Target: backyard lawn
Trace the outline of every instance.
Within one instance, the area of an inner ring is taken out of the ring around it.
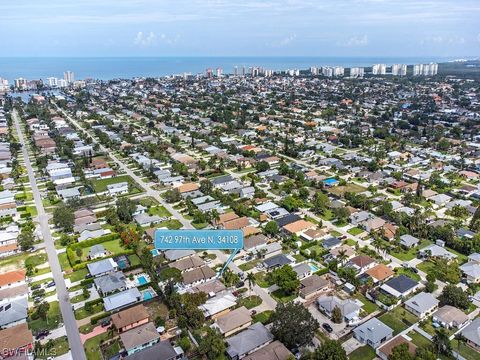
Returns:
[[[82,307],[74,311],[75,317],[76,320],[80,320],[88,317],[95,314],[99,313],[104,310],[104,308],[103,301],[92,306],[92,311],[90,312],[86,311],[84,307]]]
[[[351,353],[348,356],[350,360],[370,360],[375,358],[376,356],[375,352],[372,347],[368,346],[369,345],[365,345],[359,348],[358,348]]]
[[[262,303],[262,299],[259,296],[255,295],[251,295],[253,296],[249,296],[242,298],[238,301],[239,305],[244,306],[248,309],[251,309],[255,307],[260,305]]]
[[[263,288],[267,288],[273,284],[269,282],[266,276],[265,272],[259,272],[254,274],[255,279],[255,283],[259,286]]]
[[[399,252],[394,250],[390,252],[391,255],[403,261],[409,261],[415,258],[417,254],[418,250],[419,250],[431,244],[432,244],[432,242],[428,240],[422,240],[419,244],[419,245],[413,248],[406,250],[402,248]]]
[[[137,188],[136,184],[133,180],[129,175],[123,175],[119,176],[105,179],[97,179],[92,181],[92,185],[96,193],[99,193],[107,191],[107,185],[120,183],[123,182],[128,182],[130,187],[135,188]]]
[[[340,186],[328,187],[327,191],[337,196],[342,196],[346,193],[348,192],[353,193],[359,193],[363,192],[367,190],[366,188],[361,186],[354,183],[351,183],[344,186]]]
[[[86,355],[88,360],[102,360],[102,356],[99,350],[100,348],[100,343],[108,339],[108,337],[109,337],[108,332],[96,336],[87,340],[84,345],[85,351],[86,351]]]
[[[392,310],[386,313],[379,317],[379,320],[383,322],[388,326],[394,330],[394,335],[396,335],[411,325],[418,321],[418,318],[413,315],[403,308],[398,306]]]
[[[294,299],[299,295],[295,293],[294,293],[290,295],[286,294],[282,289],[280,289],[273,291],[271,294],[272,298],[273,298],[277,301],[281,302],[286,303],[293,300]]]
[[[64,252],[58,254],[58,258],[60,263],[60,265],[63,271],[70,271],[72,268],[68,260],[68,256],[67,256],[66,252]]]
[[[87,268],[85,268],[73,272],[67,275],[66,277],[73,283],[79,281],[84,280],[87,274],[89,273]]]
[[[47,314],[47,318],[45,320],[40,318],[33,320],[29,320],[29,327],[32,331],[34,333],[45,329],[52,330],[58,327],[58,324],[62,321],[62,317],[60,312],[59,301],[49,302],[50,306]]]
[[[426,338],[422,335],[415,331],[411,331],[406,335],[409,336],[412,340],[412,341],[417,347],[428,346],[432,344],[431,341]]]
[[[360,234],[364,232],[364,230],[357,227],[352,227],[354,228],[349,229],[347,232],[352,235],[355,236]]]
[[[50,354],[55,354],[55,357],[66,354],[69,350],[68,338],[65,336],[63,336],[52,340],[52,347],[51,347],[47,349],[49,350],[44,352],[40,351],[36,353],[36,359],[45,359],[50,358]]]
[[[363,303],[365,305],[361,308],[365,311],[369,314],[370,314],[380,309],[375,303],[367,299],[363,294],[359,293],[358,292],[355,296],[355,298]]]
[[[454,339],[451,342],[452,347],[454,351],[456,351],[467,360],[476,360],[480,358],[480,353],[476,351],[464,342],[461,341],[459,345],[458,340]]]
[[[267,310],[253,316],[253,322],[260,322],[265,325],[269,323],[270,321],[270,319],[274,311],[272,310]]]
[[[149,215],[156,215],[160,217],[167,217],[171,216],[171,214],[164,206],[158,205],[160,206],[154,206],[150,207],[148,211]]]
[[[155,227],[160,228],[165,227],[171,230],[177,230],[183,227],[180,221],[176,219],[171,219],[173,220],[168,220],[160,223]]]
[[[239,268],[243,271],[247,271],[252,269],[256,267],[256,265],[262,260],[258,259],[254,259],[254,260],[247,262],[243,264],[239,265]]]

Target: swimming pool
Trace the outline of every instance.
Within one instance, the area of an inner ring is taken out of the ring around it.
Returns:
[[[335,184],[339,181],[334,178],[328,178],[330,179],[326,179],[323,181],[325,185],[326,185],[330,186]]]
[[[144,275],[140,275],[142,276],[137,277],[137,281],[139,285],[144,285],[148,283],[148,282],[145,276]]]
[[[153,298],[153,294],[148,290],[147,290],[143,292],[143,298],[144,302],[145,300],[149,300]]]
[[[118,259],[117,264],[120,270],[123,270],[127,268],[127,262],[124,260],[119,260]]]
[[[158,256],[159,255],[159,251],[156,249],[152,249],[151,252],[153,256]]]
[[[309,267],[311,268],[312,272],[317,272],[319,269],[317,266],[312,263],[308,263]]]

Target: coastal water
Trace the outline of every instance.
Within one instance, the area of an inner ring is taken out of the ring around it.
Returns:
[[[307,69],[313,66],[370,66],[376,63],[384,63],[388,65],[396,63],[412,64],[416,63],[441,62],[452,60],[452,58],[426,57],[341,57],[81,57],[71,58],[67,57],[57,58],[24,58],[0,57],[0,77],[8,80],[12,83],[14,79],[21,77],[30,80],[52,77],[63,78],[63,72],[67,70],[74,71],[76,79],[92,78],[105,80],[117,78],[150,77],[157,77],[175,74],[190,73],[195,74],[203,72],[208,68],[215,69],[219,67],[223,69],[224,73],[232,73],[235,65],[239,68],[239,74],[244,65],[247,71],[249,66],[257,66],[275,70],[298,69]]]

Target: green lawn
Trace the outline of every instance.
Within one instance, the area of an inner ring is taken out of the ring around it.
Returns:
[[[101,360],[103,359],[100,351],[100,345],[101,343],[109,338],[108,332],[96,336],[87,340],[84,345],[85,350],[86,354],[88,360]]]
[[[433,327],[432,318],[433,317],[430,317],[421,322],[420,327],[423,330],[433,336],[434,334],[435,336],[435,328]],[[450,336],[454,334],[454,331],[450,329],[445,329],[446,333]]]
[[[158,205],[160,206],[154,206],[150,207],[148,211],[149,215],[156,215],[160,217],[167,217],[171,216],[171,214],[164,206]]]
[[[375,358],[376,356],[375,350],[371,347],[367,345],[361,346],[363,347],[358,348],[351,353],[348,356],[350,360],[370,360]]]
[[[417,254],[418,250],[419,250],[431,244],[432,244],[432,242],[428,240],[422,240],[419,244],[419,245],[413,248],[406,250],[402,248],[398,251],[395,250],[390,252],[391,255],[403,261],[409,261],[415,258]]]
[[[380,309],[375,303],[367,299],[365,296],[358,292],[354,297],[363,303],[365,305],[361,308],[365,311],[369,314],[370,314]]]
[[[120,340],[118,339],[111,344],[105,348],[104,349],[104,357],[107,359],[109,359],[113,357],[119,353],[121,349]]]
[[[65,336],[63,336],[52,340],[51,345],[52,346],[48,348],[48,351],[44,352],[39,351],[36,355],[36,359],[47,359],[51,354],[55,354],[55,357],[66,354],[69,350],[68,338]]]
[[[78,320],[80,320],[101,312],[104,310],[104,306],[102,302],[101,302],[92,306],[92,310],[91,312],[87,312],[84,307],[82,307],[74,311],[75,317]]]
[[[394,330],[394,335],[396,335],[411,325],[418,321],[418,318],[413,315],[403,308],[397,305],[393,310],[386,313],[379,317],[379,320],[383,322],[388,326]]]
[[[364,230],[357,227],[356,227],[349,229],[347,232],[352,235],[355,236],[360,234],[364,232]]]
[[[87,334],[91,332],[97,325],[93,325],[89,323],[84,325],[83,325],[78,328],[81,334]]]
[[[420,275],[419,275],[410,269],[405,268],[401,267],[398,267],[394,269],[394,272],[398,275],[404,275],[411,278],[412,279],[419,282],[421,279]]]
[[[136,184],[132,178],[128,175],[123,175],[119,176],[106,179],[96,179],[92,181],[92,185],[96,193],[99,193],[107,191],[107,185],[119,183],[124,182],[128,182],[130,186],[137,188]]]
[[[261,262],[261,260],[259,259],[254,259],[254,260],[247,262],[243,264],[239,265],[239,268],[243,271],[247,271],[252,269],[256,267],[257,264]]]
[[[254,323],[255,322],[260,322],[265,325],[269,323],[271,317],[274,312],[273,310],[267,310],[257,314],[252,317]]]
[[[279,289],[272,292],[271,295],[276,301],[286,303],[291,301],[297,297],[298,295],[295,293],[294,293],[290,295],[286,294],[283,290]]]
[[[353,193],[359,193],[363,192],[367,190],[366,188],[361,186],[354,183],[351,183],[344,186],[336,186],[327,188],[327,191],[333,194],[338,196],[342,196],[346,193],[348,192]]]
[[[431,345],[431,341],[426,338],[422,335],[415,331],[410,331],[407,335],[411,338],[413,343],[418,347],[426,346],[430,346]]]
[[[428,274],[435,271],[435,265],[432,261],[426,260],[417,265],[416,268]]]
[[[171,230],[177,230],[183,227],[180,221],[176,219],[172,219],[160,223],[155,227],[159,228],[162,227],[166,227]]]
[[[247,309],[251,309],[255,307],[260,305],[262,303],[262,299],[258,296],[256,295],[252,295],[240,299],[238,302],[240,306],[245,306]]]
[[[46,261],[47,263],[47,257],[46,253],[41,253],[39,254],[27,257],[25,260],[25,266],[29,266],[30,265],[34,267],[44,264]]]
[[[263,288],[267,288],[273,284],[269,282],[265,272],[259,272],[254,274],[256,284],[261,287]]]
[[[192,222],[192,226],[196,227],[194,228],[197,229],[202,229],[208,226],[208,223],[196,223]]]
[[[64,252],[57,255],[60,263],[60,265],[63,271],[70,271],[72,268],[68,260],[68,258],[66,252]]]
[[[89,273],[87,268],[85,268],[73,272],[67,275],[66,277],[73,283],[85,279],[86,275]]]
[[[125,250],[122,246],[121,240],[119,239],[114,239],[104,242],[100,243],[100,245],[104,246],[105,250],[109,252],[111,254],[108,256],[113,256],[119,253],[125,252]],[[82,248],[82,254],[80,258],[80,262],[84,262],[88,261],[88,255],[91,248],[91,246],[89,247]],[[75,264],[78,259],[78,258],[75,251],[73,253],[75,258],[70,260],[74,263]]]
[[[47,318],[45,320],[40,318],[35,320],[29,320],[29,328],[34,332],[45,329],[52,330],[58,327],[58,324],[62,321],[62,317],[60,312],[59,301],[55,301],[50,303],[50,307],[47,314]]]
[[[456,351],[467,360],[476,360],[480,358],[480,352],[478,352],[464,342],[460,342],[460,346],[457,339],[453,339],[451,342],[452,347],[454,351]]]
[[[135,266],[140,264],[141,262],[140,263],[140,258],[135,254],[131,254],[133,255],[129,255],[128,258],[131,266]]]

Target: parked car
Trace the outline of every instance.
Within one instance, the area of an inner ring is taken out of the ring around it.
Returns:
[[[52,281],[46,285],[47,288],[55,286],[55,282],[53,281]]]
[[[102,327],[106,327],[110,325],[111,321],[112,320],[109,319],[102,321],[101,324]]]
[[[251,313],[252,317],[253,316],[257,314],[257,311],[256,310],[252,310]]]
[[[244,286],[246,284],[242,281],[241,281],[236,284],[236,288],[240,288]]]
[[[37,285],[33,285],[31,288],[32,292],[34,290],[37,290],[41,288],[41,285],[39,284],[35,284]]]
[[[325,330],[329,333],[333,332],[333,328],[327,323],[323,323],[322,326]]]
[[[38,332],[35,336],[36,340],[40,340],[44,338],[50,334],[50,331],[46,330],[42,330]]]

